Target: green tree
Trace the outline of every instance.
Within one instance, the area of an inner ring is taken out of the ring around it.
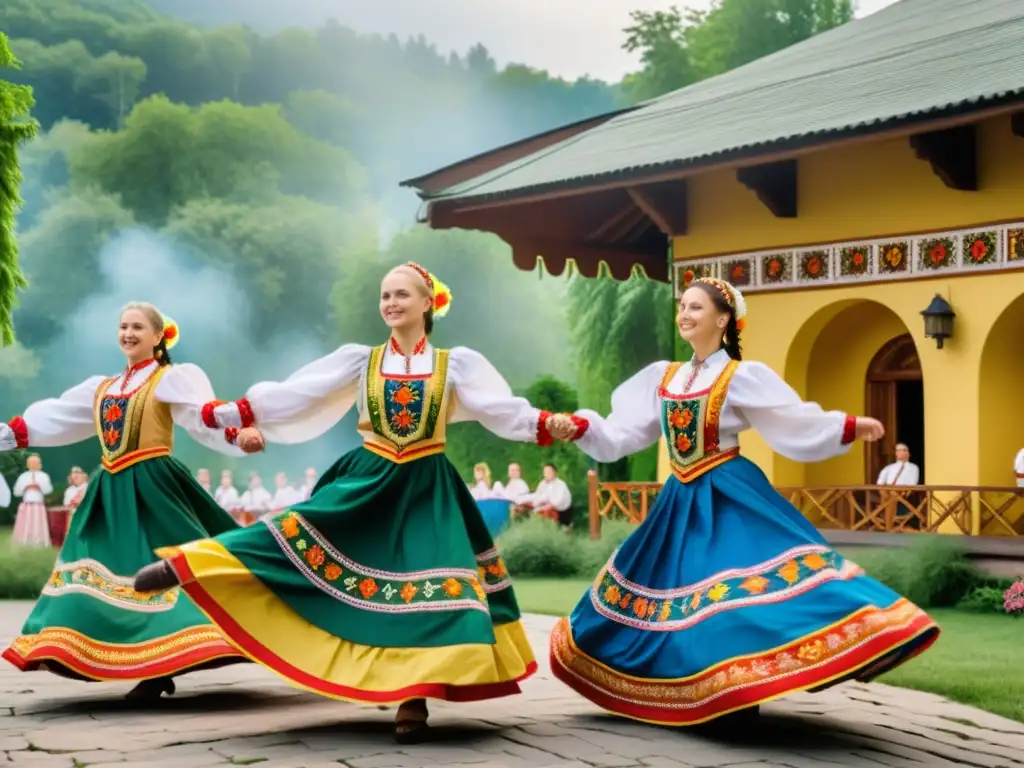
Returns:
[[[37,134],[38,124],[28,116],[34,103],[32,89],[0,80],[0,347],[14,342],[12,315],[17,302],[17,291],[26,287],[26,282],[19,267],[18,246],[15,234],[15,212],[21,202],[20,189],[22,178],[18,155],[19,145]],[[0,31],[0,69],[15,69],[19,64],[10,50],[7,37]]]

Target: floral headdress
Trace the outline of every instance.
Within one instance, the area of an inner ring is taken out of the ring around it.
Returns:
[[[434,318],[441,318],[445,316],[450,308],[452,300],[451,290],[435,276],[423,267],[413,262],[408,262],[405,266],[411,269],[421,276],[429,291],[433,302],[432,306]]]
[[[162,315],[163,323],[163,340],[165,349],[170,350],[176,345],[180,338],[180,331],[179,327],[175,321],[166,315]]]
[[[688,269],[683,275],[683,281],[684,289],[695,283],[704,283],[715,288],[733,311],[736,321],[737,329],[741,331],[746,327],[745,319],[747,312],[745,299],[741,292],[729,282],[712,277],[703,277],[694,279],[694,273]]]

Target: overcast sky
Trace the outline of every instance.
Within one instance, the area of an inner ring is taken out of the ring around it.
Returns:
[[[711,0],[386,0],[346,0],[333,5],[334,14],[342,22],[364,32],[395,33],[401,38],[422,33],[442,50],[464,52],[476,42],[483,42],[500,65],[513,61],[523,61],[569,79],[588,74],[596,78],[613,81],[638,68],[638,59],[620,49],[625,37],[621,31],[630,23],[630,10],[665,10],[672,6],[707,7]],[[864,16],[891,4],[896,0],[859,0],[857,16]]]

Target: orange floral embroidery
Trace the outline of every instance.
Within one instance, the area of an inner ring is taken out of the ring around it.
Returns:
[[[474,580],[471,583],[473,589],[477,597],[482,601],[486,601],[486,593],[481,584],[478,581]]]
[[[795,583],[799,578],[799,565],[796,560],[791,560],[777,571],[777,575],[791,585]]]
[[[671,412],[670,421],[671,425],[678,429],[684,429],[690,425],[693,419],[693,413],[689,409],[680,407],[675,409]]]
[[[104,410],[103,417],[106,422],[116,422],[123,416],[123,412],[120,406],[116,402],[108,404]]]
[[[324,575],[328,581],[335,581],[342,575],[342,571],[341,567],[334,563],[331,563],[325,568]]]
[[[605,589],[604,597],[605,601],[610,604],[617,604],[620,598],[620,592],[617,586],[613,585]]]
[[[325,559],[325,552],[319,545],[315,545],[307,550],[304,555],[305,558],[311,567],[315,570],[319,568],[323,563]]]
[[[298,536],[300,532],[299,520],[293,515],[289,515],[281,521],[281,529],[286,538],[294,538]]]
[[[633,597],[632,595],[627,593],[626,595],[622,597],[619,601],[619,606],[624,609],[628,607]]]
[[[802,561],[804,566],[813,571],[818,571],[827,566],[828,562],[820,555],[816,553],[812,553],[812,554],[805,556]]]
[[[117,444],[121,436],[121,432],[113,427],[109,427],[103,434],[104,440],[108,447],[112,447]]]
[[[769,580],[759,575],[748,578],[741,583],[741,588],[752,594],[763,594],[771,582]]]
[[[404,409],[392,415],[391,419],[393,426],[397,429],[408,429],[412,427],[415,421],[413,415],[408,410]]]
[[[369,599],[378,591],[378,587],[376,583],[373,579],[369,577],[360,582],[359,587],[360,592],[365,599]]]
[[[664,601],[661,607],[658,619],[660,621],[664,621],[668,619],[671,614],[672,610],[672,601]]]
[[[392,401],[397,404],[403,407],[403,408],[416,400],[415,394],[406,384],[396,389],[392,396]]]
[[[686,453],[692,446],[692,441],[684,434],[679,434],[676,439],[675,443],[677,450],[681,453]]]
[[[418,592],[418,588],[414,586],[411,582],[407,582],[402,589],[400,593],[401,598],[407,603],[410,603]]]
[[[453,598],[457,598],[462,594],[463,588],[460,582],[453,578],[448,578],[442,585],[442,587],[449,596]]]
[[[649,604],[647,598],[639,597],[633,602],[632,609],[634,614],[641,618],[644,618]]]

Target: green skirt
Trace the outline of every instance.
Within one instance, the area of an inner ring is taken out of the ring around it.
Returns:
[[[169,558],[188,594],[240,649],[296,686],[331,697],[381,704],[423,698],[468,701],[519,693],[518,682],[537,670],[509,577],[473,498],[450,462],[440,453],[399,464],[360,447],[346,454],[321,478],[310,500],[246,528],[158,553]]]
[[[25,672],[42,667],[61,675],[88,680],[137,680],[176,675],[185,671],[246,660],[179,588],[158,594],[135,592],[132,577],[141,568],[156,561],[153,550],[236,529],[237,525],[194,480],[184,466],[172,457],[155,457],[127,467],[114,474],[102,470],[91,482],[73,517],[53,572],[19,635],[2,656]]]

